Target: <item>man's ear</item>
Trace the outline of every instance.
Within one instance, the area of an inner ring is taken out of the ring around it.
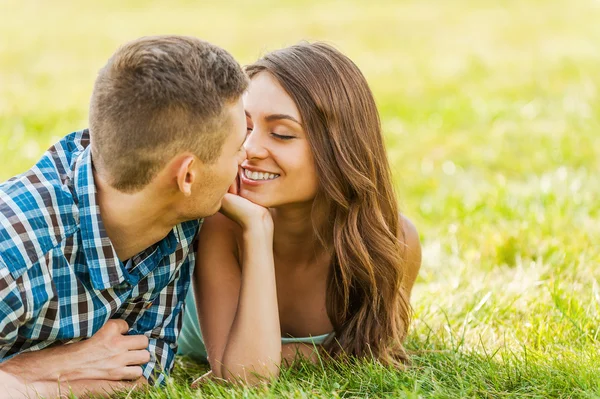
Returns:
[[[177,166],[176,173],[176,179],[179,190],[186,196],[190,196],[192,191],[192,186],[196,178],[196,172],[194,169],[194,165],[196,161],[194,155],[187,155],[179,161]]]

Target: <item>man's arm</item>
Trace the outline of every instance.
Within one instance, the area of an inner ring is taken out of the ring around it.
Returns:
[[[14,279],[8,267],[0,254],[0,347],[4,347],[13,345],[17,337],[19,327],[23,324],[28,321],[26,307],[27,304],[26,293],[19,290],[18,281]],[[17,280],[22,280],[22,277]]]
[[[34,313],[28,307],[33,301],[31,297],[32,293],[22,289],[29,285],[27,272],[14,279],[5,259],[0,253],[0,353],[4,354],[5,359],[0,358],[0,387],[6,387],[6,393],[10,397],[56,397],[60,392],[71,391],[77,395],[109,393],[116,389],[125,389],[135,386],[146,385],[147,381],[143,378],[141,365],[146,363],[150,359],[147,337],[126,335],[129,327],[124,320],[110,320],[90,339],[67,345],[61,345],[36,351],[17,354],[7,359],[11,347],[17,340],[21,326],[29,321],[28,316]]]
[[[101,395],[109,395],[115,390],[130,389],[136,386],[146,385],[147,381],[142,376],[142,369],[139,365],[146,363],[151,358],[147,350],[148,340],[145,336],[124,335],[128,330],[128,324],[122,320],[109,320],[92,338],[72,344],[56,346],[38,351],[20,354],[0,364],[0,386],[6,386],[12,396],[18,398],[32,396],[55,397],[59,395],[72,393],[78,395],[88,394]]]
[[[84,380],[69,382],[58,382],[38,381],[30,383],[23,382],[16,377],[6,372],[0,371],[0,385],[4,389],[2,397],[14,399],[43,397],[48,398],[64,397],[66,398],[73,394],[76,398],[88,395],[108,397],[113,396],[115,392],[132,390],[147,385],[147,380],[141,378],[135,381]]]

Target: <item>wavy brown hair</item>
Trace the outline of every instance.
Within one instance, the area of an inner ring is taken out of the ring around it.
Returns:
[[[320,186],[314,202],[312,216],[314,221],[327,214],[325,223],[315,224],[316,233],[323,245],[331,252],[332,264],[328,280],[326,298],[328,315],[334,327],[335,337],[325,342],[325,349],[336,358],[343,354],[358,357],[374,357],[385,364],[399,365],[407,361],[407,355],[402,344],[406,336],[410,321],[411,311],[407,295],[401,287],[404,273],[404,237],[381,130],[380,120],[373,95],[361,71],[350,59],[331,46],[323,43],[303,43],[269,53],[245,69],[249,78],[265,71],[274,76],[297,106],[313,153],[320,182]]]

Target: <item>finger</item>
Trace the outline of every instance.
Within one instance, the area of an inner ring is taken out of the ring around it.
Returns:
[[[219,212],[220,212],[230,219],[234,221],[239,222],[238,214],[240,213],[240,210],[236,203],[235,198],[242,198],[228,192],[223,198]]]
[[[122,335],[128,332],[129,326],[127,322],[123,320],[119,319],[111,319],[106,322],[97,332],[96,334],[106,334],[110,336]]]
[[[235,194],[235,183],[233,183],[228,189],[227,193],[234,194]]]
[[[136,380],[142,377],[143,377],[143,368],[140,366],[128,366],[124,368],[124,376],[123,380]]]
[[[124,362],[126,366],[140,365],[148,363],[150,360],[150,352],[144,349],[141,350],[128,351],[124,356],[126,360]]]
[[[135,380],[143,376],[143,371],[142,367],[138,366],[128,366],[124,367],[121,367],[113,369],[109,371],[109,380],[114,381],[121,381],[125,380],[128,381]]]
[[[139,350],[148,348],[149,344],[149,340],[148,337],[142,334],[138,334],[134,335],[123,336],[123,340],[125,347],[129,350]]]
[[[228,190],[228,193],[232,194],[237,195],[239,191],[238,186],[239,188],[239,175],[236,175],[236,177],[234,181]]]
[[[223,212],[227,212],[228,209],[231,208],[231,203],[230,205],[231,200],[231,196],[234,195],[230,193],[226,193],[222,199],[220,211]]]

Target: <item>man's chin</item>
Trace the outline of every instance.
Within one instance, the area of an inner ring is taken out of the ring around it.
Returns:
[[[208,207],[201,210],[196,213],[193,218],[189,218],[192,219],[201,219],[209,217],[219,212],[219,211],[221,207],[222,201],[221,199],[218,203],[213,206],[209,208]]]
[[[212,210],[211,208],[210,214],[206,216],[206,217],[214,215],[219,212],[222,206],[223,199],[221,199],[215,206]]]

